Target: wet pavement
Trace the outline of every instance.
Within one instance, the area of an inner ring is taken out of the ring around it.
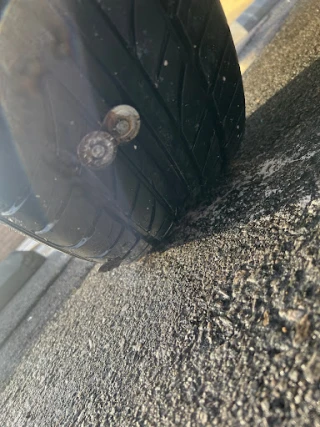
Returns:
[[[318,0],[301,0],[280,32],[245,76],[248,124],[242,151],[222,179],[214,201],[189,215],[175,232],[169,248],[130,266],[123,266],[109,273],[99,274],[95,267],[80,288],[67,300],[63,309],[45,328],[30,352],[22,361],[1,395],[0,425],[10,426],[101,425],[130,426],[134,425],[305,426],[320,426],[320,138],[320,9]]]

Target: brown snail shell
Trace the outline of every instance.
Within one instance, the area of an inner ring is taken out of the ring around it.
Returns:
[[[128,105],[118,105],[112,109],[108,112],[103,123],[103,128],[105,129],[117,140],[118,144],[127,143],[131,141],[138,135],[140,128],[140,116],[136,109]]]

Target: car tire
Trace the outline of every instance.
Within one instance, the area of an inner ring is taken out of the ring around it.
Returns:
[[[110,268],[139,258],[166,238],[176,220],[215,186],[222,167],[237,151],[244,131],[245,110],[242,80],[235,49],[220,2],[216,0],[99,0],[84,2],[76,0],[32,1],[17,0],[1,18],[0,77],[1,108],[0,125],[2,136],[0,143],[0,208],[3,221],[35,239],[80,258],[106,263]],[[79,158],[79,145],[86,136],[102,130],[102,125],[108,112],[118,105],[129,105],[139,113],[141,123],[138,134],[132,141],[118,145],[114,161],[97,170]]]

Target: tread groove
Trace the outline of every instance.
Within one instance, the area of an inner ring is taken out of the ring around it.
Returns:
[[[168,31],[166,31],[165,35],[163,38],[162,42],[159,56],[158,61],[157,69],[156,74],[156,79],[157,83],[159,81],[161,69],[163,65],[166,51],[167,47],[169,42],[170,36]]]
[[[206,167],[208,163],[210,154],[211,152],[212,147],[215,142],[215,138],[213,137],[209,145],[204,164],[203,170],[205,170]]]
[[[135,0],[131,0],[130,17],[130,26],[131,24],[130,32],[132,35],[133,48],[132,48],[135,55],[137,58],[137,52],[136,47],[137,43],[136,41],[135,22]]]
[[[152,229],[152,225],[155,217],[156,207],[156,202],[154,197],[153,201],[152,212],[151,211],[150,221],[148,227],[148,232]]]
[[[239,85],[241,82],[241,80],[238,80],[238,81],[235,88],[233,95],[230,101],[229,106],[224,119],[228,117],[229,113],[236,95],[237,93],[238,87],[239,89]]]
[[[165,205],[172,215],[173,211],[170,205],[158,192],[153,186],[149,180],[147,180],[144,174],[140,172],[140,171],[134,164],[126,154],[122,151],[121,154],[122,156],[129,165],[136,171],[136,175],[140,176],[143,181],[145,181],[146,179],[145,185],[149,190],[153,192],[153,194],[158,200],[158,201],[161,205]]]
[[[194,139],[193,146],[192,148],[194,149],[197,139],[202,129],[202,127],[208,113],[208,110],[204,110],[201,117],[199,122],[199,126]]]
[[[183,113],[183,90],[185,82],[186,71],[187,67],[186,64],[183,63],[180,70],[179,71],[180,75],[179,80],[178,97],[179,113],[179,119],[180,123],[182,123]]]
[[[135,194],[134,199],[132,203],[132,206],[131,207],[129,216],[131,217],[132,214],[135,209],[137,203],[140,187],[141,185],[139,181],[138,180],[138,184]]]
[[[180,126],[180,133],[183,135],[183,132],[181,124],[183,123],[183,99],[183,95],[185,83],[187,69],[187,65],[183,64],[180,71],[179,85],[178,94],[179,116]],[[182,136],[188,146],[188,150],[190,151],[192,156],[192,160],[195,166],[195,171],[197,175],[200,185],[202,184],[202,177],[201,172],[197,163],[197,161],[187,140],[186,137]]]

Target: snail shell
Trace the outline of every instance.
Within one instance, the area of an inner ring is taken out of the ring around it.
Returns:
[[[136,109],[128,105],[118,105],[112,109],[108,112],[103,123],[103,127],[116,139],[119,144],[127,143],[131,141],[138,135],[140,128],[140,116]]]
[[[102,131],[96,131],[88,134],[83,138],[78,146],[78,156],[82,164],[90,168],[95,170],[103,168],[111,164],[114,160],[116,156],[117,148],[117,144],[115,139],[108,132]]]

